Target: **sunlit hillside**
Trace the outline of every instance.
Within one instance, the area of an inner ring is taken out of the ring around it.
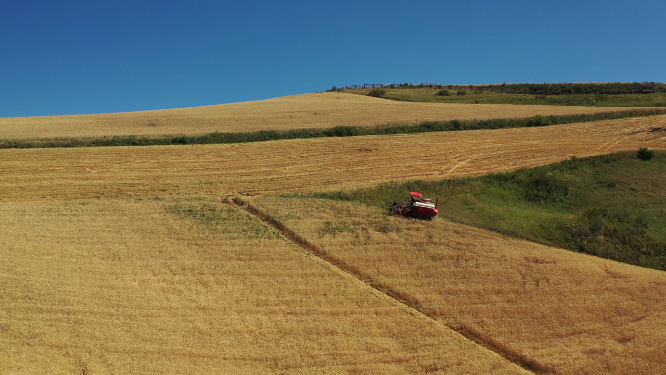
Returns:
[[[645,147],[666,149],[666,132],[654,128],[666,128],[666,115],[543,127],[432,133],[405,135],[304,139],[224,145],[207,145],[0,150],[2,154],[0,188],[0,201],[105,197],[185,196],[194,195],[216,196],[246,192],[256,194],[351,188],[384,182],[420,179],[429,181],[507,171],[551,163],[577,156],[587,156]]]
[[[419,314],[300,250],[251,216],[214,200],[193,199],[172,201],[150,200],[118,200],[0,204],[0,372],[10,374],[101,374],[109,373],[174,374],[360,373],[376,375],[436,372],[514,374],[527,373],[508,361],[475,344],[436,321]]]
[[[251,132],[263,130],[284,130],[306,128],[328,128],[336,126],[363,126],[396,123],[413,123],[429,120],[463,120],[501,118],[518,118],[543,115],[586,114],[620,110],[624,108],[566,107],[525,105],[408,103],[344,93],[315,93],[258,101],[189,108],[137,112],[85,115],[8,118],[0,118],[0,139],[21,139],[67,137],[89,137],[123,135],[149,136],[178,134],[195,135],[216,132]]]
[[[305,139],[226,144],[126,147],[1,149],[0,159],[0,373],[102,374],[106,373],[277,374],[387,374],[664,373],[666,362],[662,350],[666,277],[661,273],[539,245],[437,218],[432,222],[390,217],[382,210],[349,203],[285,197],[280,194],[351,189],[393,181],[450,179],[537,166],[572,158],[641,148],[666,149],[666,114],[560,125],[504,129]],[[191,134],[416,122],[426,120],[472,119],[600,112],[610,108],[497,105],[407,103],[341,93],[323,93],[217,106],[117,114],[0,119],[0,139],[129,135]],[[284,224],[282,228],[251,209],[233,204],[243,197]],[[297,233],[311,248],[289,236],[285,228]]]
[[[666,332],[666,273],[624,264],[507,237],[500,234],[442,220],[429,222],[386,216],[384,210],[343,202],[298,198],[263,198],[250,201],[298,234],[306,238],[335,263],[358,272],[360,278],[402,297],[407,303],[446,325],[459,330],[474,339],[537,362],[534,369],[552,370],[559,374],[663,374],[666,370],[666,355],[659,349]]]

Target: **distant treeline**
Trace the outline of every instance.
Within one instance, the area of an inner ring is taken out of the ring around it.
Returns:
[[[658,93],[661,92],[666,93],[666,84],[655,82],[644,82],[622,83],[548,83],[536,84],[532,83],[508,84],[468,85],[447,85],[426,83],[416,84],[407,83],[397,84],[370,84],[346,86],[342,88],[333,87],[326,91],[337,91],[347,89],[382,88],[433,88],[454,90],[458,91],[489,92],[541,95],[593,94],[597,95],[636,94]]]
[[[656,115],[666,114],[666,109],[637,109],[628,111],[612,112],[606,112],[593,114],[537,116],[518,119],[495,119],[462,121],[458,120],[444,121],[425,121],[415,125],[403,124],[382,125],[369,127],[359,126],[340,126],[324,129],[297,129],[282,131],[271,130],[245,133],[225,133],[217,132],[196,136],[178,135],[151,137],[133,135],[91,138],[63,138],[28,140],[0,140],[0,149],[17,148],[50,148],[137,146],[174,145],[219,144],[245,143],[278,140],[355,136],[404,134],[449,131],[508,128],[542,126]]]

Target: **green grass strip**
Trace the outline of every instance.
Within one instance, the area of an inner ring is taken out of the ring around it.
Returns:
[[[458,120],[444,121],[425,121],[416,125],[400,124],[393,124],[368,127],[358,126],[340,126],[324,129],[297,129],[282,131],[273,130],[244,133],[226,133],[216,132],[199,136],[171,135],[152,137],[134,135],[90,138],[60,138],[28,140],[0,140],[0,149],[17,148],[50,148],[137,146],[174,145],[215,144],[224,144],[257,142],[277,140],[378,135],[386,135],[468,130],[512,128],[555,125],[647,116],[666,114],[666,109],[656,108],[654,109],[639,109],[615,112],[606,112],[593,114],[537,116],[527,118],[475,120],[463,121]]]
[[[639,266],[666,271],[666,153],[643,148],[635,152],[623,152],[585,158],[575,158],[546,166],[478,177],[429,182],[419,181],[386,183],[373,187],[346,191],[284,195],[358,202],[372,206],[385,208],[393,201],[404,201],[411,191],[418,191],[430,198],[439,197],[439,216],[455,221],[558,247]]]

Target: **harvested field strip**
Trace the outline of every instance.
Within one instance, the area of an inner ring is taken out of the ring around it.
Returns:
[[[411,374],[441,371],[463,374],[526,374],[524,370],[461,337],[444,326],[406,308],[324,264],[283,239],[277,232],[244,212],[212,199],[191,198],[172,200],[85,200],[61,202],[0,203],[0,349],[2,372],[51,374],[156,373],[276,374],[319,373]]]
[[[266,213],[239,197],[228,198],[227,203],[250,213],[260,220],[280,231],[286,238],[336,268],[352,276],[382,294],[431,319],[435,322],[440,322],[438,314],[421,305],[418,300],[413,298],[408,294],[399,292],[386,285],[376,281],[369,275],[340,259],[337,259],[288,227],[274,217]],[[519,366],[535,373],[553,373],[553,368],[545,366],[533,359],[527,357],[488,337],[470,327],[463,325],[453,326],[447,324],[448,328],[459,333],[468,339]]]
[[[217,132],[199,136],[172,136],[152,137],[120,136],[97,138],[68,138],[25,140],[0,140],[0,149],[7,148],[55,148],[88,147],[137,146],[204,144],[227,144],[270,141],[275,140],[316,138],[425,133],[445,131],[454,131],[527,127],[555,125],[659,115],[666,113],[664,109],[641,109],[617,112],[605,112],[593,114],[583,114],[524,118],[476,120],[429,121],[414,125],[384,125],[368,127],[350,126],[341,126],[325,129],[298,129],[282,131],[262,131],[251,133],[221,133]]]
[[[598,108],[594,107],[565,107],[521,105],[404,103],[344,93],[320,93],[293,96],[259,101],[190,108],[137,112],[88,115],[0,118],[0,139],[74,138],[126,136],[133,135],[140,137],[159,137],[169,134],[193,136],[216,132],[227,133],[269,131],[283,131],[295,129],[322,129],[340,126],[373,126],[392,123],[416,124],[425,121],[441,121],[504,118],[524,118],[536,116],[583,114],[627,110],[619,107]]]
[[[666,150],[666,133],[651,130],[666,127],[666,115],[544,127],[433,133],[422,135],[400,135],[277,141],[246,144],[222,145],[174,146],[56,149],[16,149],[0,150],[0,201],[21,201],[39,199],[62,199],[108,197],[140,197],[192,195],[215,196],[245,192],[255,194],[336,190],[374,185],[385,182],[420,179],[428,181],[501,172],[557,162],[575,156],[581,157],[624,150],[636,150],[642,147]],[[621,136],[621,143],[612,143]]]
[[[401,296],[432,318],[498,350],[502,348],[535,361],[545,368],[559,374],[597,374],[664,373],[666,369],[666,356],[661,349],[666,323],[666,273],[619,263],[517,239],[440,219],[425,221],[386,216],[385,210],[352,203],[298,197],[290,198],[266,196],[245,199],[306,239],[330,257],[361,271],[364,276]]]

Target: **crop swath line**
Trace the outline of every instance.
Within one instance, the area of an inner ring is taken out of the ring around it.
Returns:
[[[403,306],[415,313],[444,326],[480,346],[500,356],[523,369],[538,374],[550,374],[556,372],[552,367],[546,366],[515,351],[472,328],[465,325],[454,325],[445,323],[438,319],[441,315],[434,311],[421,305],[412,297],[377,282],[356,268],[342,261],[331,256],[311,242],[286,226],[274,217],[264,212],[238,196],[234,197],[228,196],[225,201],[229,205],[245,211],[279,231],[284,237],[310,254],[324,261],[330,266],[343,272]]]
[[[599,146],[598,150],[604,149],[602,150],[607,151],[609,150],[614,146],[620,143],[624,137],[622,136],[618,137],[616,137],[605,143],[600,146]]]

